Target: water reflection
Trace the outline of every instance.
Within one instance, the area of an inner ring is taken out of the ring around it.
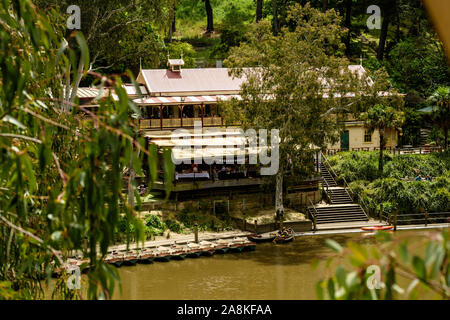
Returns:
[[[119,299],[274,299],[315,299],[315,283],[327,274],[323,265],[312,272],[311,264],[315,259],[325,260],[334,255],[324,244],[325,240],[331,236],[303,236],[297,238],[293,243],[282,245],[264,244],[258,245],[256,250],[252,252],[218,255],[165,263],[156,262],[150,265],[139,265],[132,267],[123,267],[119,270],[122,281],[122,293],[116,292],[114,298]],[[345,234],[341,235],[333,235],[332,238],[343,245],[349,240],[370,244],[374,242],[374,238],[365,238],[358,234]]]

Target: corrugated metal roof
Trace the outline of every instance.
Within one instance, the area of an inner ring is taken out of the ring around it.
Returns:
[[[229,75],[230,68],[197,68],[195,69],[182,69],[181,72],[174,72],[164,69],[151,69],[141,70],[141,77],[152,95],[176,95],[182,93],[202,92],[203,93],[232,92],[238,93],[241,89],[241,86],[245,79],[243,78],[235,78]],[[371,86],[374,82],[367,76],[367,72],[362,65],[349,65],[348,68],[352,73],[357,74],[360,79],[366,79]],[[321,78],[319,81],[323,81]]]
[[[171,93],[192,92],[216,92],[231,91],[238,92],[241,90],[242,78],[234,78],[229,75],[229,69],[225,68],[202,68],[198,69],[182,69],[181,72],[174,72],[164,69],[157,69],[143,70],[141,71],[147,87],[152,94],[170,95]]]
[[[100,90],[96,88],[84,87],[80,87],[77,91],[77,97],[82,98],[94,98],[98,96]]]
[[[89,87],[80,87],[77,91],[77,97],[80,98],[94,99],[100,96],[103,97],[107,97],[111,93],[114,100],[118,100],[118,96],[114,92],[113,88],[102,88],[104,89]],[[127,93],[129,97],[134,98],[138,96],[136,88],[132,85],[123,85],[123,86]],[[140,88],[142,95],[148,95],[148,93],[145,86],[141,85]]]
[[[138,93],[135,86],[133,85],[127,85],[129,84],[122,86],[124,87],[126,91],[129,96],[138,96]],[[139,86],[142,95],[148,95],[148,93],[146,87],[142,85]]]

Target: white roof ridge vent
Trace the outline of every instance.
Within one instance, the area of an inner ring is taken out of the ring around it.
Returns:
[[[170,68],[172,72],[181,72],[181,67],[184,66],[185,63],[183,59],[183,55],[181,52],[181,56],[180,59],[170,59],[170,57],[168,54],[168,60],[167,64],[169,68]]]

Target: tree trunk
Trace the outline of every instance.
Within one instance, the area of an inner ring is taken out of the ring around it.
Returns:
[[[275,202],[276,216],[278,221],[282,221],[284,215],[283,198],[283,176],[281,172],[278,172],[276,176],[276,187]]]
[[[135,171],[133,168],[133,157],[131,154],[129,168],[128,191],[128,202],[132,209],[135,205],[134,192],[133,183],[135,179],[135,175],[136,175]],[[132,150],[133,152],[133,146],[131,146]]]
[[[384,141],[384,129],[379,129],[380,144],[379,161],[379,173],[382,174],[383,170],[383,159]]]
[[[399,43],[401,40],[400,23],[401,23],[400,19],[400,15],[398,6],[397,5],[395,9],[396,19],[396,25],[397,23],[396,30],[396,43]]]
[[[173,17],[172,24],[172,32],[175,33],[176,31],[176,7],[174,7]]]
[[[263,0],[257,0],[256,3],[256,22],[260,21],[262,19],[263,5]]]
[[[395,1],[392,5],[392,3],[386,3],[382,11],[383,19],[380,35],[379,42],[379,44],[377,52],[377,59],[381,62],[384,58],[384,54],[385,50],[388,31],[390,21],[391,11],[391,7],[396,4],[395,3]]]
[[[328,9],[328,0],[322,0],[322,7],[324,14]]]
[[[129,174],[128,189],[128,202],[130,206],[130,207],[134,208],[135,204],[134,193],[133,182],[135,178],[135,171],[130,166],[129,170]]]
[[[348,30],[348,32],[347,36],[345,40],[346,51],[345,52],[346,56],[349,57],[351,52],[350,52],[351,30],[351,17],[352,11],[351,13],[352,4],[352,0],[346,0],[346,4],[345,2],[346,7],[345,26]]]
[[[278,5],[277,0],[272,0],[273,19],[273,31],[274,35],[278,35],[279,30],[278,13]]]
[[[444,129],[444,145],[445,149],[448,149],[448,134],[449,128],[447,127],[445,128]]]
[[[169,42],[172,42],[172,38],[174,33],[176,32],[176,7],[174,4],[172,16],[172,21],[170,26],[169,27],[169,34],[168,38]]]
[[[206,32],[208,33],[212,33],[214,31],[213,16],[213,11],[210,2],[210,0],[204,0],[207,17],[207,28]]]

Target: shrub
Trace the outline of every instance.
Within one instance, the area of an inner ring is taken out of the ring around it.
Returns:
[[[177,214],[177,219],[181,222],[188,228],[193,228],[196,222],[200,231],[212,230],[216,230],[220,227],[222,227],[228,223],[224,220],[222,220],[215,216],[208,213],[195,211],[191,212],[185,209]]]
[[[183,228],[179,222],[169,219],[168,218],[165,222],[166,225],[169,230],[176,233],[182,233],[183,229]]]
[[[149,214],[145,216],[145,225],[149,227],[154,227],[152,228],[160,229],[164,231],[167,227],[166,226],[158,216],[153,214]]]
[[[420,174],[424,176],[438,177],[446,174],[450,169],[450,151],[440,153],[436,153],[425,155],[412,154],[408,155],[393,155],[387,152],[384,157],[385,164],[383,170],[381,177],[378,171],[378,152],[343,152],[329,158],[330,163],[342,184],[343,178],[349,182],[361,180],[373,181],[377,179],[389,177],[398,179],[405,178],[413,178]]]

